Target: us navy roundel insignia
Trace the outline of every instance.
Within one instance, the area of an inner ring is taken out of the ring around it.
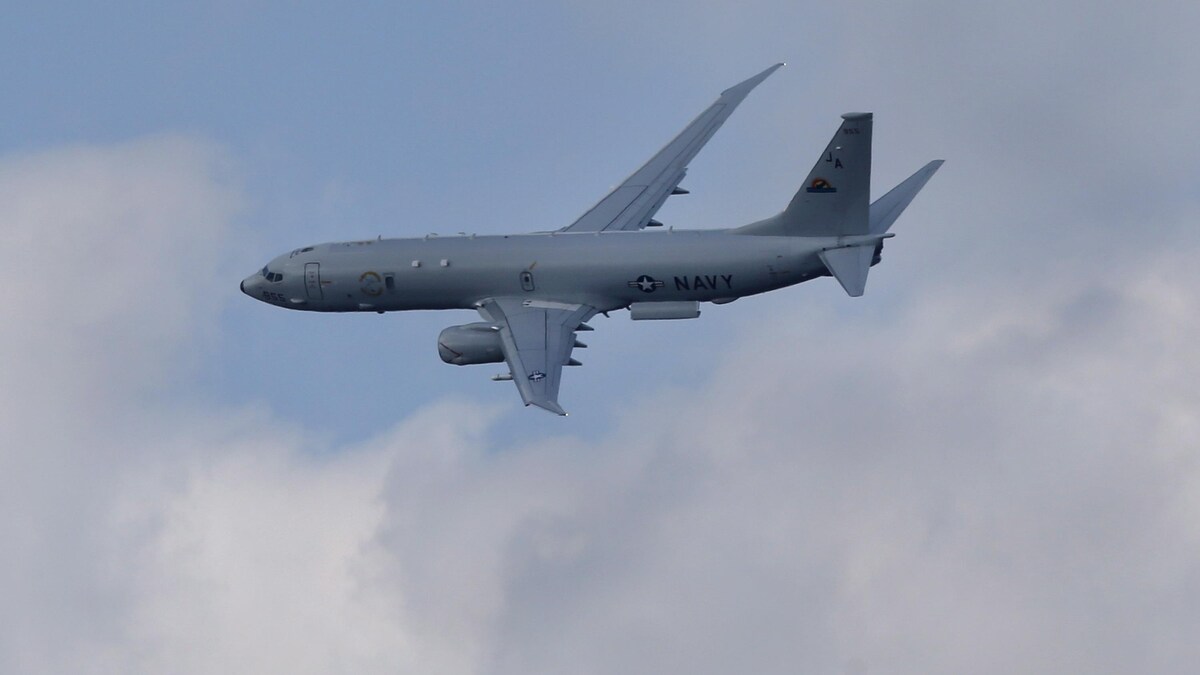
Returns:
[[[545,379],[546,375],[542,371],[536,370],[529,374],[528,379],[534,382],[538,382]]]
[[[648,293],[653,293],[656,289],[665,285],[665,281],[657,280],[648,275],[641,275],[636,280],[628,282],[628,286],[632,288],[637,288],[643,292]]]

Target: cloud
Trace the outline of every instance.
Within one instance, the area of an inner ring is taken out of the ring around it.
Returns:
[[[0,640],[0,665],[13,672],[80,671],[69,660],[50,667],[52,653],[71,659],[78,654],[62,644],[106,643],[128,598],[118,582],[120,558],[112,569],[97,559],[121,533],[104,521],[123,471],[156,452],[150,433],[163,407],[143,400],[149,392],[169,398],[171,376],[187,372],[177,366],[214,316],[214,259],[238,200],[225,175],[228,167],[219,150],[203,142],[175,135],[110,146],[79,146],[3,159],[0,167],[0,243],[9,254],[5,264],[10,284],[1,306],[5,319],[0,334],[0,350],[5,354],[0,395],[0,423],[5,436],[0,456],[0,532],[10,552],[0,563],[0,577],[7,597]]]
[[[720,360],[713,378],[687,397],[652,396],[627,412],[611,435],[597,439],[551,438],[507,448],[491,447],[487,432],[497,413],[464,401],[433,404],[362,445],[309,453],[301,430],[283,429],[264,412],[194,411],[171,420],[103,433],[85,443],[26,438],[26,454],[81,462],[100,451],[112,461],[89,476],[57,475],[62,520],[19,500],[4,511],[10,537],[18,519],[32,518],[34,532],[9,560],[21,573],[6,576],[5,666],[22,671],[225,672],[549,672],[663,671],[1003,672],[1069,669],[1118,673],[1150,664],[1176,671],[1194,659],[1198,503],[1196,357],[1186,338],[1197,330],[1198,280],[1184,253],[1163,252],[1157,262],[1120,283],[1082,278],[1040,298],[997,286],[982,305],[975,288],[953,289],[915,301],[893,321],[815,314],[770,322]],[[662,401],[691,401],[663,415]]]
[[[186,334],[203,330],[217,307],[216,278],[217,245],[227,237],[230,217],[239,204],[230,182],[228,163],[215,147],[186,137],[164,136],[110,147],[81,146],[7,159],[0,167],[0,218],[5,224],[0,242],[13,253],[7,264],[13,283],[0,306],[11,328],[4,332],[4,351],[24,356],[11,364],[9,374],[29,385],[48,372],[87,391],[54,391],[55,396],[78,394],[95,401],[101,391],[150,384],[163,376],[165,361],[180,356]]]

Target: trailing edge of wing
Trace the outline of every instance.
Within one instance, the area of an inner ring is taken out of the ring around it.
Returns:
[[[722,92],[718,99],[695,119],[678,135],[632,175],[573,223],[559,231],[566,232],[589,232],[609,230],[635,230],[644,228],[652,217],[677,187],[686,173],[687,166],[722,125],[751,90],[784,64],[779,63]]]

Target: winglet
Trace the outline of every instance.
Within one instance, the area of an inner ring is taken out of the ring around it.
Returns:
[[[754,88],[774,72],[786,64],[781,62],[774,65],[766,69],[758,74],[739,83],[721,92],[721,97],[731,97],[743,98]]]
[[[545,399],[534,399],[529,401],[526,405],[533,405],[553,413],[560,416],[567,416],[567,413],[557,402]]]

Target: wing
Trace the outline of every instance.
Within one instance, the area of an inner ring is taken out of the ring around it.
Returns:
[[[567,414],[558,404],[557,399],[563,365],[579,365],[569,357],[576,344],[574,332],[597,312],[595,308],[585,305],[516,298],[492,298],[484,301],[477,306],[484,319],[499,326],[505,359],[525,405],[534,405],[559,415]]]
[[[724,91],[714,103],[694,120],[677,136],[645,164],[571,225],[562,228],[561,232],[589,232],[609,230],[638,230],[647,226],[656,212],[670,195],[684,192],[676,189],[686,173],[687,166],[754,87],[784,64],[780,63]]]

